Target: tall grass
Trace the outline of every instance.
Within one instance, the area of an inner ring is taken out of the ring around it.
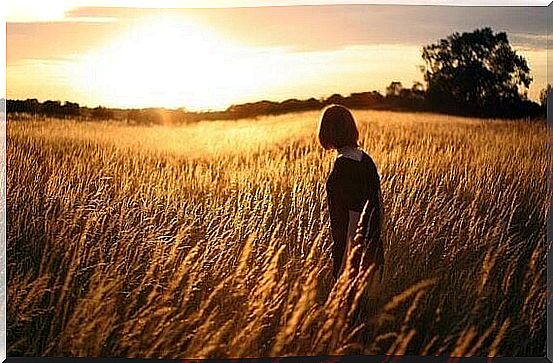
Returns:
[[[324,186],[334,156],[319,149],[314,134],[317,112],[232,122],[204,122],[181,127],[132,127],[71,121],[10,119],[8,123],[7,177],[8,247],[8,355],[111,356],[184,358],[346,354],[417,354],[462,356],[483,355],[544,355],[546,332],[546,280],[547,140],[545,124],[486,120],[482,121],[433,115],[367,111],[357,112],[363,146],[374,157],[381,175],[386,217],[384,232],[386,266],[382,285],[369,288],[370,271],[355,275],[348,271],[334,285],[331,279],[330,240]]]

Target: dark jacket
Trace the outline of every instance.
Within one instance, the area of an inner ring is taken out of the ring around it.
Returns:
[[[371,157],[363,151],[350,148],[350,150],[341,150],[326,183],[327,198],[330,216],[333,245],[332,251],[334,264],[333,269],[334,276],[337,278],[340,273],[348,244],[348,228],[351,216],[360,216],[358,222],[355,235],[355,243],[360,243],[369,260],[369,264],[375,262],[379,268],[383,263],[383,256],[382,243],[380,239],[382,214],[380,180],[376,166]],[[350,233],[350,238],[354,237]]]

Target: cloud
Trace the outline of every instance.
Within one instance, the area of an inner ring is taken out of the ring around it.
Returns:
[[[512,41],[523,47],[536,48],[545,48],[548,13],[545,8],[533,7],[465,7],[431,6],[353,5],[331,5],[325,6],[264,7],[260,8],[190,9],[101,8],[91,7],[76,8],[65,13],[67,18],[110,18],[122,22],[135,20],[146,16],[168,14],[201,22],[208,28],[216,30],[225,36],[246,44],[257,46],[276,46],[298,51],[317,51],[343,48],[343,46],[369,44],[398,44],[423,45],[448,35],[455,31],[470,31],[478,27],[489,26],[498,31],[505,31],[512,36]]]
[[[7,23],[7,63],[12,64],[26,58],[59,58],[88,51],[108,42],[117,33],[133,27],[131,23],[149,16],[170,16],[186,22],[193,21],[226,38],[247,46],[258,47],[276,47],[292,52],[318,52],[342,49],[349,46],[379,44],[412,45],[419,47],[436,41],[456,31],[469,31],[479,27],[490,26],[497,31],[506,31],[513,45],[522,50],[545,50],[547,46],[547,22],[549,13],[548,9],[532,7],[515,8],[420,6],[354,5],[338,5],[334,6],[308,6],[212,9],[163,9],[88,7],[76,8],[66,12],[66,22]],[[109,19],[110,21],[92,21],[95,19]]]

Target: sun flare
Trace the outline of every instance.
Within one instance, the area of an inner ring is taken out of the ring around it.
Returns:
[[[82,86],[103,99],[109,99],[126,107],[138,107],[160,105],[171,107],[185,106],[191,109],[214,109],[226,106],[236,95],[262,88],[251,71],[255,66],[252,62],[251,51],[194,22],[166,16],[144,19],[136,24],[132,24],[107,46],[86,55],[78,68],[76,78],[82,80]]]

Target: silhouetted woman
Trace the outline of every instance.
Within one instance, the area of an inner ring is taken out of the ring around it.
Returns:
[[[358,142],[359,133],[353,115],[347,108],[337,105],[331,105],[324,109],[320,121],[318,135],[320,143],[324,149],[337,151],[337,155],[331,172],[326,182],[327,199],[330,217],[332,238],[333,272],[336,281],[346,265],[347,256],[353,245],[361,244],[360,254],[364,252],[363,262],[358,258],[354,258],[354,268],[368,268],[371,264],[375,264],[376,280],[381,280],[384,261],[382,242],[380,238],[382,211],[380,180],[376,166],[371,157],[359,147]]]

